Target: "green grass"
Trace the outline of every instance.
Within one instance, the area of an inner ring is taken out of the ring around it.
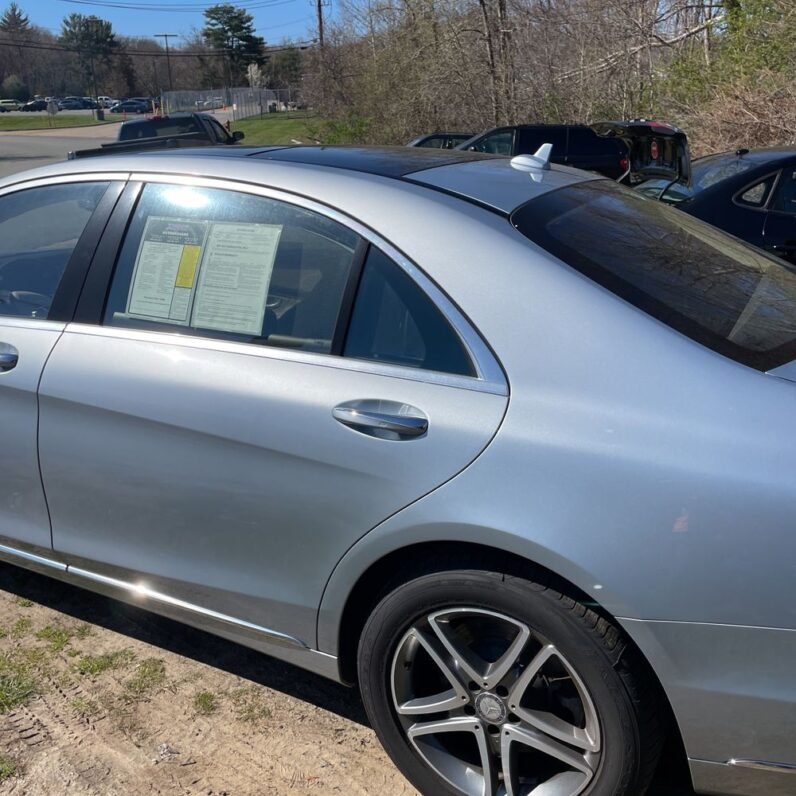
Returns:
[[[17,772],[17,766],[14,761],[4,755],[0,754],[0,783],[14,776]]]
[[[216,696],[211,692],[207,691],[203,691],[197,693],[194,697],[193,703],[194,711],[199,715],[210,715],[218,709],[218,702]]]
[[[26,617],[20,617],[11,628],[11,636],[16,639],[20,639],[26,636],[32,628],[33,624],[32,620]]]
[[[161,659],[150,658],[142,661],[137,667],[135,672],[126,685],[126,690],[129,696],[133,698],[141,698],[145,696],[151,691],[163,685],[166,679],[165,664]]]
[[[36,114],[31,113],[23,116],[11,116],[7,114],[0,114],[0,131],[32,130],[73,127],[118,122],[122,120],[121,114],[116,118],[110,118],[106,114],[106,121],[97,123],[93,117],[86,115],[57,115],[52,119],[45,113]]]
[[[270,114],[265,114],[262,118],[252,117],[232,123],[232,129],[241,131],[245,133],[245,138],[242,142],[243,145],[283,144],[288,144],[295,140],[304,143],[314,143],[317,138],[318,117],[309,116],[306,112],[279,112]]]
[[[51,652],[61,652],[66,647],[73,637],[73,632],[66,628],[58,626],[47,625],[35,634],[37,639],[47,641]]]
[[[14,598],[14,604],[20,607],[27,608],[31,607],[35,604],[30,599],[24,598],[18,596]]]
[[[5,655],[0,658],[0,713],[4,713],[26,702],[39,691],[38,681],[34,671],[35,662],[22,655]]]
[[[110,670],[119,668],[130,664],[134,658],[134,653],[129,650],[122,650],[117,652],[93,656],[94,655],[88,655],[81,657],[76,666],[77,671],[81,674],[86,675],[96,676]]]

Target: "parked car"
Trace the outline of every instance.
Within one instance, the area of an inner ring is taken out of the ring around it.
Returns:
[[[203,108],[207,110],[217,109],[221,109],[225,106],[225,102],[224,97],[220,96],[216,96],[208,99],[203,102]]]
[[[106,109],[110,108],[119,101],[119,100],[106,96],[98,96],[97,101],[100,108]]]
[[[57,103],[59,110],[83,110],[84,107],[82,99],[77,97],[67,97]]]
[[[462,133],[438,132],[421,136],[412,140],[406,146],[415,147],[423,147],[447,149],[453,149],[459,144],[469,140],[473,137],[473,133]]]
[[[42,99],[37,99],[26,103],[20,108],[21,111],[26,112],[33,112],[46,111],[47,107],[47,101]]]
[[[171,616],[361,689],[368,717],[389,754],[419,792],[428,796],[636,795],[643,794],[665,741],[684,751],[697,792],[781,796],[793,793],[796,635],[793,430],[796,395],[796,274],[785,264],[700,221],[612,181],[549,164],[549,147],[514,159],[435,149],[273,146],[115,155],[53,165],[0,180],[0,410],[4,431],[0,460],[0,558]]]
[[[169,116],[130,120],[121,124],[116,142],[103,144],[98,148],[69,152],[68,159],[75,159],[105,155],[111,152],[127,152],[164,148],[191,147],[235,144],[244,139],[242,130],[231,133],[212,116],[204,113],[177,113]]]
[[[613,179],[620,179],[628,170],[627,149],[623,142],[599,137],[591,128],[584,125],[517,125],[492,129],[458,145],[457,149],[510,156],[533,153],[546,143],[552,144],[551,162],[597,172]]]
[[[213,144],[217,143],[228,144],[236,143],[244,138],[243,132],[231,133],[210,114],[184,112],[146,119],[126,121],[120,126],[117,138],[118,142],[140,141],[144,139],[183,136],[191,135],[196,142],[203,140]]]
[[[15,111],[20,109],[22,103],[17,100],[11,99],[0,99],[0,108],[4,111]]]
[[[118,103],[110,107],[109,112],[114,113],[125,113],[144,114],[150,112],[150,107],[145,103],[135,100],[130,99]]]
[[[636,190],[649,197],[673,204],[686,213],[706,221],[772,253],[796,263],[796,148],[750,150],[740,149],[696,159],[691,166],[692,177],[690,186],[664,179],[651,180],[641,184]]]

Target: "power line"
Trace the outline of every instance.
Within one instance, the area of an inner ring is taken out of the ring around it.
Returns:
[[[18,41],[5,39],[0,41],[0,46],[12,46],[17,48],[90,55],[95,54],[95,50],[74,48],[61,45],[24,41]],[[233,51],[227,48],[214,49],[190,52],[170,51],[170,57],[174,58],[201,57],[224,57]],[[138,50],[122,48],[107,53],[108,57],[127,55],[154,57],[165,57],[165,51],[156,52],[151,50]],[[291,45],[264,48],[263,55],[275,52],[287,51],[296,49],[303,50],[316,43],[315,39],[304,41]]]
[[[173,12],[180,13],[203,12],[214,5],[196,3],[185,4],[167,3],[129,2],[118,1],[120,2],[97,0],[58,0],[66,3],[107,9],[140,10],[151,12]],[[241,8],[248,11],[266,8],[295,2],[295,0],[253,0],[248,3],[236,4]]]

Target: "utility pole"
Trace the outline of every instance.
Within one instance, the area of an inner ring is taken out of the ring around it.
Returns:
[[[317,12],[318,22],[319,42],[320,48],[324,48],[324,38],[323,15],[323,0],[317,0]]]
[[[173,91],[172,75],[170,65],[169,47],[168,40],[170,38],[178,38],[180,34],[161,33],[163,34],[153,34],[154,37],[159,38],[164,38],[167,64],[167,70],[169,82],[169,90]]]

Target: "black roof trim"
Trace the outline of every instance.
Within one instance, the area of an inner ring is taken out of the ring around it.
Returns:
[[[390,147],[322,146],[297,146],[251,153],[250,157],[257,158],[338,168],[392,178],[402,178],[407,175],[428,169],[483,159],[490,159],[496,156],[473,152],[396,146]]]

